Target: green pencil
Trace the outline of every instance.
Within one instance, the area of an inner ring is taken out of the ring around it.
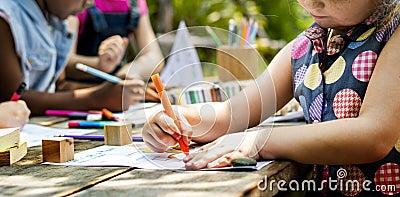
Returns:
[[[221,41],[216,34],[212,29],[211,27],[207,26],[205,27],[207,32],[209,33],[211,37],[214,41],[215,42],[217,47],[219,47],[223,45]]]

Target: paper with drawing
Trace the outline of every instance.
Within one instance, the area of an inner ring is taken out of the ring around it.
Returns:
[[[134,167],[146,169],[169,170],[185,170],[182,160],[185,156],[181,151],[170,147],[165,153],[156,153],[147,148],[143,142],[141,142],[132,144],[123,146],[102,146],[91,149],[75,154],[75,159],[71,161],[63,163],[51,163],[47,162],[42,164],[45,164],[75,166],[121,166]],[[270,163],[272,161],[267,161],[265,162],[258,162],[258,166],[243,168],[236,168],[242,170],[258,170]],[[227,167],[229,168],[221,168],[217,170],[235,170],[235,168]]]

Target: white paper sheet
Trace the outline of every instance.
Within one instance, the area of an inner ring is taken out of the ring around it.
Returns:
[[[69,134],[67,135],[82,135],[92,133],[97,131],[99,130],[87,129],[66,129],[47,127],[37,125],[33,124],[26,124],[21,131],[20,136],[22,142],[27,142],[28,147],[38,146],[42,144],[42,139],[46,138],[50,138],[56,136]]]
[[[183,161],[181,160],[186,156],[181,152],[171,148],[164,153],[156,153],[147,148],[143,142],[139,142],[133,144],[122,146],[108,146],[106,145],[87,150],[74,155],[74,160],[63,163],[56,163],[46,162],[42,164],[75,166],[116,166],[135,167],[144,169],[167,170],[185,170]],[[262,162],[258,162],[258,166],[225,167],[227,168],[203,169],[204,170],[258,170],[272,162],[273,161],[266,161]]]

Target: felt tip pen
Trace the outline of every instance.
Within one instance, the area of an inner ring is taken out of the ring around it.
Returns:
[[[103,108],[102,111],[103,114],[107,119],[115,121],[119,121],[114,115],[112,112],[105,108]]]
[[[25,82],[22,82],[19,86],[17,90],[15,91],[10,99],[10,101],[15,101],[19,100],[24,90],[25,90],[26,84]]]
[[[80,63],[76,64],[76,68],[79,70],[86,72],[95,76],[103,79],[113,83],[118,83],[123,80],[122,79],[104,72],[93,68],[83,64]]]
[[[99,141],[103,141],[104,139],[104,135],[60,135],[56,137],[68,137],[76,139],[87,140]],[[132,136],[132,141],[135,141],[139,142],[143,141],[143,140],[142,136]]]
[[[93,121],[102,120],[102,113],[100,112],[86,112],[82,111],[64,110],[46,110],[45,112],[46,116],[59,116],[68,117],[71,119],[84,119]]]
[[[113,121],[70,121],[72,122],[68,122],[68,127],[71,128],[105,128],[103,127],[107,124],[111,124],[116,122]]]
[[[151,76],[151,78],[156,88],[156,92],[157,91],[160,98],[161,103],[167,115],[172,118],[180,131],[182,131],[180,124],[175,114],[172,109],[172,107],[167,94],[164,88],[164,84],[163,84],[159,75],[160,74],[155,74]],[[183,141],[183,137],[181,136],[178,137],[181,137],[177,140],[179,144],[182,151],[185,155],[189,155],[189,146]],[[173,137],[176,139],[178,136],[175,134]]]

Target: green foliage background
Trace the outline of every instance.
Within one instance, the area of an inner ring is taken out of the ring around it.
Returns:
[[[311,24],[312,20],[307,14],[302,7],[298,4],[296,0],[208,0],[204,1],[198,0],[172,0],[174,12],[174,28],[178,26],[180,20],[184,20],[188,26],[194,26],[207,25],[227,29],[229,19],[233,18],[240,22],[243,16],[253,16],[255,17],[271,39],[290,41],[292,39]],[[158,1],[154,0],[148,0],[147,2],[149,7],[151,19],[154,26],[156,26],[157,20]]]
[[[286,43],[295,38],[299,33],[305,29],[312,23],[312,19],[299,4],[296,0],[203,0],[171,0],[173,5],[174,27],[175,30],[181,20],[185,20],[187,26],[202,26],[207,25],[224,29],[228,29],[228,20],[234,18],[239,25],[243,17],[254,17],[259,23],[263,31],[259,31],[259,34],[271,40],[279,40],[279,43]],[[262,55],[266,61],[268,63],[278,51],[280,47],[272,47],[256,41],[258,50]],[[157,27],[158,0],[147,0],[149,11],[153,27]],[[210,54],[210,51],[198,51],[199,55],[201,61],[211,62],[215,61],[215,54]],[[210,75],[216,74],[212,71]]]

